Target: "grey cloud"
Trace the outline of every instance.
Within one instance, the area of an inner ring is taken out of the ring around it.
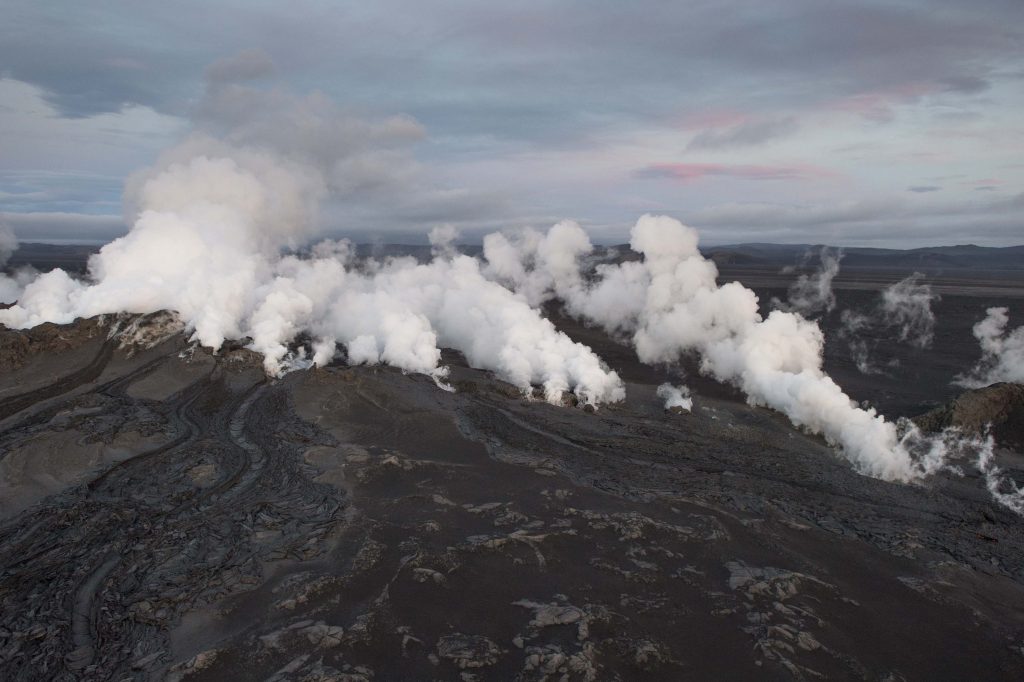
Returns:
[[[928,193],[938,191],[942,189],[942,188],[938,186],[928,185],[922,186],[912,186],[907,189],[907,191],[918,193]]]
[[[639,179],[670,179],[682,182],[689,182],[709,177],[722,177],[749,180],[787,180],[800,179],[813,176],[822,170],[808,167],[804,168],[762,165],[707,163],[659,163],[636,169],[632,176]]]
[[[63,116],[74,118],[119,111],[132,104],[148,105],[160,110],[176,113],[194,88],[194,80],[206,59],[189,50],[171,47],[194,44],[184,36],[175,36],[173,40],[155,40],[152,13],[137,10],[106,14],[94,6],[71,2],[37,3],[16,0],[5,7],[3,26],[0,30],[0,65],[5,76],[37,85],[43,89],[46,100]]]
[[[940,82],[946,86],[947,91],[968,94],[974,94],[985,91],[991,87],[991,83],[986,79],[976,75],[963,74],[965,75],[951,76],[940,79]]]
[[[235,82],[252,80],[262,78],[273,74],[275,70],[275,64],[265,51],[258,49],[247,49],[239,52],[234,55],[220,59],[211,64],[205,71],[205,75],[208,81],[215,83]]]
[[[320,163],[334,163],[341,160],[354,175],[398,175],[396,168],[384,169],[380,166],[411,162],[407,155],[411,147],[425,137],[425,130],[415,119],[402,115],[371,119],[346,112],[327,96],[317,92],[299,97],[280,89],[261,89],[230,83],[211,87],[197,108],[194,122],[197,128],[238,144],[254,144],[271,147],[282,153],[314,160]],[[354,180],[352,189],[358,189],[362,183]],[[362,152],[370,155],[353,159]]]
[[[600,127],[722,105],[749,110],[764,110],[924,83],[961,93],[975,93],[999,66],[1019,52],[1024,12],[1019,3],[994,4],[984,13],[953,5],[939,13],[928,1],[895,5],[787,0],[766,13],[760,3],[735,0],[709,4],[675,3],[654,8],[573,2],[556,5],[532,1],[518,6],[378,2],[355,14],[332,3],[309,2],[300,13],[284,6],[248,11],[215,3],[146,4],[119,11],[116,17],[90,4],[14,1],[0,35],[0,61],[11,76],[42,86],[63,115],[82,116],[138,103],[175,114],[202,89],[197,77],[205,65],[226,54],[254,46],[277,60],[281,72],[297,81],[328,83],[334,95],[379,110],[406,111],[434,130],[492,134],[534,140],[566,140]],[[247,58],[211,69],[214,79],[262,75],[267,64],[253,51]]]
[[[852,1],[782,0],[768,9],[754,1],[641,4],[527,1],[514,4],[451,2],[426,4],[389,0],[353,6],[320,0],[303,2],[301,12],[284,5],[243,6],[219,2],[137,3],[116,9],[104,3],[9,1],[0,28],[0,74],[39,86],[62,117],[85,117],[138,104],[183,119],[192,117],[200,130],[241,142],[269,139],[298,155],[337,159],[340,146],[347,150],[331,178],[348,202],[338,211],[339,227],[401,228],[435,220],[480,224],[540,215],[572,216],[625,230],[624,217],[678,201],[671,183],[633,181],[635,177],[772,179],[775,183],[748,183],[753,194],[778,187],[780,195],[815,172],[799,157],[755,158],[755,146],[810,127],[846,102],[869,102],[865,116],[900,118],[898,104],[933,97],[944,106],[931,114],[964,117],[958,108],[1005,114],[1006,106],[973,96],[989,87],[995,92],[1020,71],[1024,4],[1018,0],[911,0],[894,4]],[[665,134],[687,117],[710,111],[730,111],[746,117],[747,123],[696,132],[692,149],[729,151],[748,147],[752,157],[747,164],[676,164],[673,168],[644,166],[662,155],[623,159],[622,184],[600,197],[573,184],[574,163],[522,181],[515,205],[499,191],[467,198],[456,180],[485,183],[460,170],[480,158],[499,159],[509,170],[532,155],[560,158],[555,152],[628,148],[635,132]],[[65,188],[35,181],[5,186],[0,178],[0,210],[107,211],[107,205],[89,206],[89,181],[70,180]],[[264,84],[271,71],[295,92],[324,91],[305,99],[302,124],[278,131],[264,108],[280,113],[289,97],[253,91],[253,80]],[[323,124],[332,99],[344,103],[349,121],[374,121],[373,126]],[[777,222],[763,229],[811,233],[814,224]],[[921,222],[912,208],[900,208],[887,225]],[[824,223],[871,231],[868,218]],[[880,148],[863,150],[863,168],[885,155]],[[911,176],[895,180],[895,187],[938,180]],[[100,203],[112,200],[108,187],[94,187]],[[977,199],[994,194],[962,189]],[[723,200],[712,194],[691,201]],[[942,196],[960,191],[953,182]],[[712,179],[699,189],[717,190]]]
[[[239,78],[272,72],[273,64],[266,56],[244,53],[218,61],[208,72],[207,89],[195,109],[193,135],[169,154],[181,154],[188,159],[196,154],[218,153],[220,141],[238,147],[272,151],[276,160],[296,162],[304,171],[314,172],[317,186],[325,191],[326,206],[319,226],[328,233],[367,233],[377,229],[392,232],[403,229],[425,231],[438,222],[458,223],[504,213],[505,195],[495,191],[486,192],[447,186],[416,158],[415,147],[427,138],[423,126],[409,115],[376,116],[358,115],[337,105],[330,97],[318,91],[302,96],[277,86],[255,87],[238,83]],[[131,179],[126,196],[149,177],[144,171]]]
[[[793,134],[800,128],[795,116],[786,117],[745,122],[740,124],[722,129],[710,129],[702,131],[691,140],[687,148],[692,150],[721,149],[740,147],[762,144],[773,139]]]
[[[992,198],[985,201],[933,202],[924,205],[894,197],[820,205],[728,204],[689,213],[686,218],[715,243],[746,241],[819,242],[843,246],[873,245],[908,246],[975,243],[996,245],[1021,244],[1021,209],[1024,205],[1024,192],[1009,198]]]
[[[91,213],[102,213],[119,210],[120,196],[123,178],[75,172],[21,171],[0,170],[0,212],[34,212],[45,206],[48,211]]]
[[[379,203],[342,201],[331,202],[325,209],[323,233],[328,236],[353,238],[362,241],[374,241],[384,235],[389,239],[413,243],[425,243],[428,230],[441,223],[451,224],[459,228],[463,238],[478,238],[487,232],[506,227],[512,218],[511,203],[506,195],[496,192],[475,192],[459,189],[447,189],[426,190],[396,197],[383,208]],[[540,225],[553,224],[558,218],[551,217],[538,221]]]

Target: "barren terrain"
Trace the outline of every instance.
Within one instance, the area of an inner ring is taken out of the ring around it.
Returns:
[[[696,399],[692,413],[665,412],[654,388],[680,371],[639,365],[631,349],[556,314],[558,326],[593,348],[627,380],[627,401],[593,411],[535,401],[450,353],[452,393],[441,390],[428,378],[383,367],[332,366],[268,379],[254,354],[233,344],[214,355],[174,334],[147,349],[139,336],[109,338],[113,319],[0,333],[0,598],[0,663],[4,679],[373,680],[416,679],[628,680],[637,679],[1018,679],[1024,672],[1024,523],[992,500],[972,468],[912,486],[861,477],[823,441],[794,429],[779,413],[748,406],[738,392],[687,372]],[[825,367],[852,395],[894,415],[919,415],[961,393],[948,382],[978,357],[970,328],[991,304],[1019,309],[1022,288],[980,280],[967,285],[942,284],[935,347],[922,353],[879,338],[871,349],[887,369],[869,377],[858,372],[843,341],[830,332]],[[869,305],[879,285],[837,283],[839,308]],[[1024,457],[1011,447],[997,449],[998,463],[1020,482]],[[764,300],[785,291],[784,281],[749,281]],[[142,323],[159,332],[162,316]]]

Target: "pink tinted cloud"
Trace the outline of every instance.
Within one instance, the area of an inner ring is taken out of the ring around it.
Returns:
[[[1004,180],[1000,178],[991,177],[987,178],[963,181],[961,184],[965,186],[969,186],[975,189],[986,190],[993,190],[998,188],[1004,184]]]
[[[937,83],[907,83],[902,85],[843,97],[825,102],[821,107],[826,110],[857,115],[873,121],[890,121],[895,115],[893,110],[896,106],[915,102],[925,96],[942,90]]]
[[[709,177],[721,177],[756,180],[824,179],[836,177],[836,173],[828,169],[802,164],[784,166],[762,165],[705,163],[656,163],[637,170],[634,175],[641,178],[666,178],[686,183]]]

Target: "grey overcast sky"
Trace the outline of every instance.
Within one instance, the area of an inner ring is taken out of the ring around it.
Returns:
[[[855,0],[463,2],[176,1],[172,2],[5,0],[0,5],[0,216],[24,240],[97,241],[124,233],[120,195],[124,179],[202,122],[210,83],[244,81],[249,88],[320,102],[365,120],[404,120],[399,154],[407,163],[382,163],[375,173],[402,173],[404,180],[334,198],[323,214],[324,233],[406,241],[440,223],[452,223],[470,237],[486,230],[576,218],[601,242],[623,241],[632,222],[643,212],[665,212],[701,229],[704,242],[773,241],[902,247],[973,242],[988,245],[1024,244],[1024,3],[1020,0]]]

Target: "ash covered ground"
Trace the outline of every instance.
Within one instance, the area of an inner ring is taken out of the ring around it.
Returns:
[[[821,438],[800,432],[779,412],[749,406],[741,393],[686,368],[640,365],[632,348],[561,314],[553,304],[547,312],[561,330],[592,347],[626,382],[626,400],[592,409],[548,404],[445,351],[453,393],[442,390],[428,377],[385,367],[331,365],[268,379],[259,356],[233,343],[213,354],[188,343],[164,315],[98,318],[0,333],[0,663],[4,679],[542,680],[723,679],[1019,679],[1024,672],[1024,522],[992,497],[975,469],[944,470],[920,483],[901,484],[860,475]],[[847,268],[834,282],[836,305],[818,318],[826,332],[825,369],[854,399],[868,401],[889,416],[919,416],[926,427],[994,423],[996,461],[1009,478],[1023,480],[1020,390],[1009,384],[965,394],[950,381],[976,363],[980,349],[971,329],[991,305],[1020,310],[1024,281],[979,271],[928,277],[936,292],[934,342],[926,350],[895,342],[891,329],[869,329],[859,334],[873,371],[862,374],[842,333],[842,310],[871,310],[882,289],[909,273]],[[724,264],[718,281],[738,278],[759,293],[761,304],[785,295],[792,276]],[[666,411],[655,389],[683,372],[693,395],[692,411]]]

